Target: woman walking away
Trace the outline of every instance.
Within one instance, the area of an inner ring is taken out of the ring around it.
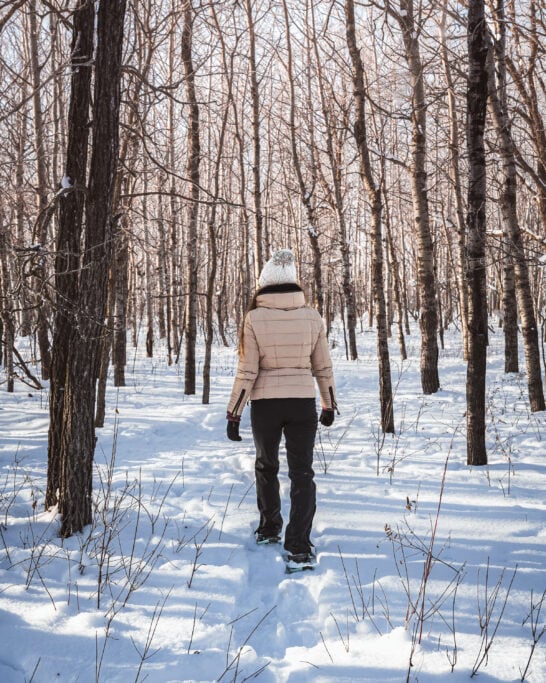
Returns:
[[[259,525],[255,533],[257,544],[279,543],[283,524],[278,478],[279,464],[279,446],[284,432],[290,483],[290,513],[284,541],[288,571],[311,568],[317,563],[310,537],[316,505],[316,490],[312,465],[317,422],[315,378],[318,385],[322,408],[319,421],[325,426],[332,425],[337,408],[332,365],[322,319],[317,311],[306,306],[303,292],[297,281],[294,255],[291,250],[281,249],[266,263],[259,278],[258,287],[245,318],[240,338],[238,368],[227,412],[227,436],[234,441],[240,441],[239,428],[241,414],[247,401],[251,399],[251,423],[256,452],[255,469]]]

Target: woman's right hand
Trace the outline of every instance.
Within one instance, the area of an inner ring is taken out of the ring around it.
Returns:
[[[320,415],[319,420],[322,425],[328,427],[332,425],[334,421],[335,413],[334,409],[325,409],[323,408]]]

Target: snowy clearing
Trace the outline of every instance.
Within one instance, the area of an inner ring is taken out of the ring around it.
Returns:
[[[378,431],[377,373],[374,330],[359,333],[359,362],[346,362],[340,334],[333,352],[341,416],[317,437],[315,467],[318,495],[314,534],[319,563],[316,571],[286,576],[278,547],[257,547],[251,535],[257,520],[253,479],[253,447],[246,408],[241,426],[242,442],[236,445],[225,438],[225,409],[236,365],[235,349],[215,348],[211,405],[201,405],[200,396],[184,397],[181,368],[166,365],[163,349],[156,348],[157,359],[145,359],[140,348],[129,362],[127,388],[109,388],[107,418],[96,448],[95,523],[82,534],[61,542],[56,514],[43,511],[47,457],[48,391],[34,392],[19,383],[15,394],[0,393],[0,680],[4,683],[174,681],[342,682],[347,681],[468,681],[474,672],[480,681],[546,681],[546,462],[545,457],[546,415],[528,412],[525,375],[504,375],[501,330],[491,333],[488,370],[488,467],[470,468],[466,465],[465,410],[465,368],[458,332],[449,331],[440,363],[441,391],[431,397],[420,394],[418,334],[408,339],[409,360],[400,364],[394,340],[391,345],[396,434],[384,438]],[[286,466],[280,479],[285,504],[289,503]]]

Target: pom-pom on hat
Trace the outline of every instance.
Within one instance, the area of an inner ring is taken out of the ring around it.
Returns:
[[[294,253],[289,249],[278,249],[267,262],[263,268],[258,281],[258,287],[263,288],[272,285],[276,285],[288,283],[297,283],[297,278]]]

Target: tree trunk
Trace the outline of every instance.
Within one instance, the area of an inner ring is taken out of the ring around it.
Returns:
[[[167,294],[167,301],[166,312],[168,325],[167,330],[168,364],[172,364],[179,351],[180,345],[180,320],[181,316],[180,311],[180,273],[181,269],[179,235],[179,204],[177,198],[175,173],[177,164],[176,155],[176,131],[175,98],[169,98],[168,110],[169,169],[171,173],[170,179],[169,224],[168,250],[170,254],[168,265],[169,290]],[[177,47],[176,39],[178,28],[175,21],[176,11],[175,0],[172,0],[171,9],[174,18],[169,37],[169,72],[174,78],[175,70],[175,51]]]
[[[256,54],[254,21],[252,13],[252,0],[245,0],[245,6],[249,35],[249,52],[248,56],[250,72],[252,119],[253,153],[253,163],[252,167],[253,181],[254,216],[254,256],[255,276],[256,282],[264,264],[263,243],[263,222],[261,188],[261,169],[260,100],[257,75]]]
[[[287,46],[287,61],[286,65],[289,91],[290,95],[290,111],[289,118],[290,138],[292,158],[300,192],[300,197],[306,215],[307,225],[306,233],[309,240],[313,256],[313,289],[314,303],[322,316],[324,303],[322,280],[321,253],[318,241],[318,223],[315,210],[313,195],[315,187],[314,180],[308,188],[303,175],[297,141],[295,115],[296,102],[292,58],[292,50],[290,28],[290,19],[286,0],[283,0],[283,8]]]
[[[45,247],[47,240],[48,208],[46,153],[44,142],[44,128],[41,97],[42,91],[40,62],[38,52],[38,33],[36,1],[30,0],[29,14],[31,78],[32,77],[35,145],[36,159],[38,205],[38,216],[32,241]],[[35,304],[37,311],[37,332],[40,355],[42,379],[49,379],[51,362],[50,347],[46,309],[46,304],[40,293],[46,278],[45,268],[41,260],[35,269]]]
[[[26,221],[25,210],[25,192],[24,187],[26,142],[28,135],[27,126],[28,112],[24,110],[19,114],[17,127],[18,143],[16,174],[16,239],[12,241],[20,248],[25,247],[25,225]],[[19,318],[19,334],[23,337],[30,336],[32,330],[31,307],[31,297],[26,284],[19,288],[19,306],[21,310]],[[27,99],[26,88],[22,88],[22,96]]]
[[[185,345],[185,375],[184,394],[195,394],[196,388],[196,362],[197,306],[198,264],[197,260],[198,220],[199,211],[200,157],[199,107],[197,101],[195,87],[195,74],[192,59],[193,28],[194,12],[191,0],[185,0],[183,12],[184,20],[181,45],[186,81],[186,94],[189,108],[188,135],[188,147],[187,174],[191,184],[191,195],[188,218],[186,247],[187,251],[186,306]]]
[[[80,0],[73,16],[71,91],[68,118],[68,135],[66,159],[65,182],[71,186],[60,200],[56,243],[55,274],[56,299],[53,332],[49,409],[50,419],[48,437],[48,468],[45,507],[49,508],[57,504],[61,480],[61,438],[62,434],[65,391],[70,348],[70,339],[76,325],[76,310],[78,294],[78,275],[85,194],[92,70],[94,10],[93,5],[86,0]]]
[[[77,323],[70,336],[70,343],[67,380],[65,387],[62,438],[61,477],[59,508],[62,517],[61,536],[68,537],[91,522],[92,467],[95,444],[94,414],[97,378],[99,370],[100,352],[106,308],[108,270],[110,265],[113,233],[112,203],[119,146],[119,123],[121,62],[125,8],[125,0],[118,0],[114,3],[102,0],[98,7],[93,116],[93,143],[85,210],[85,238],[79,285],[79,301],[77,311]]]
[[[354,134],[360,158],[360,174],[371,204],[372,220],[372,276],[374,305],[377,328],[377,342],[379,369],[381,424],[383,433],[394,433],[393,402],[385,300],[383,276],[383,255],[381,225],[382,204],[381,199],[381,191],[374,178],[368,147],[365,108],[365,91],[362,60],[356,41],[354,6],[353,0],[345,0],[346,37],[352,64],[355,104],[355,115]]]
[[[455,197],[455,222],[457,237],[457,265],[456,272],[457,292],[461,322],[463,349],[463,356],[466,361],[468,357],[468,294],[465,276],[466,264],[466,233],[464,213],[463,196],[460,168],[460,158],[459,149],[460,145],[456,98],[451,66],[451,59],[445,33],[445,25],[447,14],[447,0],[445,0],[440,27],[441,49],[441,56],[447,87],[447,98],[449,117],[449,173]]]
[[[168,330],[170,308],[169,303],[170,298],[168,295],[169,289],[168,266],[167,240],[165,226],[163,197],[159,195],[158,202],[158,218],[157,222],[158,238],[158,248],[155,263],[155,269],[157,273],[158,287],[158,301],[157,305],[158,317],[158,330],[160,339],[167,339],[170,334]],[[162,186],[164,176],[160,175],[157,182]]]
[[[383,185],[383,197],[385,197],[385,226],[388,250],[390,257],[392,274],[394,280],[393,285],[395,302],[397,314],[397,323],[398,341],[401,360],[407,360],[407,354],[404,331],[404,314],[402,298],[402,285],[400,277],[400,270],[393,237],[386,195],[386,189]],[[386,175],[382,172],[382,179]]]
[[[529,278],[529,274],[522,241],[517,212],[517,169],[511,130],[511,124],[507,108],[506,81],[506,61],[505,20],[503,0],[497,0],[495,16],[500,37],[495,46],[497,55],[498,87],[495,81],[495,68],[493,51],[491,45],[488,56],[488,72],[489,102],[499,140],[503,172],[500,205],[503,223],[503,231],[506,237],[505,246],[510,252],[503,257],[512,259],[515,277],[515,290],[521,323],[528,379],[528,391],[531,410],[535,412],[545,410],[545,405],[541,373],[538,333]],[[517,314],[516,316],[516,335],[517,333]]]
[[[208,245],[209,267],[207,279],[205,322],[205,355],[203,367],[203,380],[202,403],[207,405],[210,400],[210,374],[214,333],[213,319],[214,315],[214,293],[216,288],[217,266],[217,232],[216,219],[220,186],[220,180],[221,164],[224,153],[224,141],[231,103],[230,104],[231,91],[228,91],[228,99],[225,106],[218,142],[217,153],[213,169],[213,185],[209,218],[207,222],[208,234]]]
[[[7,231],[3,224],[4,220],[3,213],[0,208],[0,366],[3,358],[7,383],[6,389],[8,393],[14,392],[14,381],[15,375],[13,355],[14,355],[15,337],[15,329],[13,309],[13,303],[10,292],[10,277],[8,265],[8,248]]]
[[[114,372],[114,387],[126,387],[125,372],[127,354],[126,350],[127,338],[127,309],[129,294],[129,261],[128,236],[129,224],[125,214],[121,220],[121,225],[114,238],[113,276],[111,280],[114,289],[113,304],[113,329],[107,333],[112,335],[112,364]]]
[[[433,244],[430,226],[427,185],[428,177],[426,166],[427,138],[426,130],[427,118],[427,104],[425,95],[424,74],[415,22],[413,0],[400,0],[400,12],[394,12],[401,28],[410,74],[412,93],[411,123],[412,127],[412,142],[411,146],[412,160],[410,176],[414,218],[414,225],[418,248],[417,260],[421,310],[420,318],[421,340],[421,381],[422,389],[425,394],[435,393],[440,387],[438,368],[438,315],[436,298],[437,294]]]
[[[335,127],[332,123],[326,95],[324,77],[318,51],[314,21],[314,10],[312,7],[311,14],[313,25],[313,39],[322,112],[324,122],[326,142],[326,151],[331,168],[333,192],[331,194],[330,202],[336,214],[339,231],[339,240],[342,264],[342,287],[346,310],[346,319],[348,342],[348,355],[351,360],[358,360],[358,354],[356,340],[356,308],[351,269],[350,248],[348,238],[342,187],[342,171],[339,159],[340,155],[340,150],[334,146],[334,131]],[[337,139],[338,147],[341,143]]]
[[[97,384],[97,393],[95,411],[95,428],[103,428],[106,415],[106,397],[108,373],[112,348],[112,339],[114,327],[114,319],[113,308],[114,296],[113,267],[111,267],[109,274],[106,313],[106,326],[101,341],[99,368],[99,372]]]
[[[147,175],[145,175],[144,184],[145,189],[142,207],[142,212],[144,227],[144,239],[147,246],[144,258],[146,290],[144,294],[145,298],[146,322],[146,356],[151,359],[154,354],[154,325],[155,319],[154,312],[155,308],[153,303],[154,299],[154,289],[156,289],[157,278],[153,278],[152,257],[150,246],[150,237],[147,200]],[[146,167],[143,172],[146,174]]]
[[[487,315],[485,242],[486,234],[486,167],[484,135],[487,100],[487,77],[486,58],[487,54],[486,25],[484,11],[484,0],[469,0],[467,38],[469,62],[467,101],[467,140],[469,175],[467,227],[468,247],[467,275],[469,298],[469,351],[466,386],[467,410],[467,464],[472,465],[487,465],[487,456],[485,442],[485,401],[487,344],[488,340]]]
[[[513,261],[510,234],[506,231],[507,225],[503,221],[502,258],[502,325],[504,337],[504,355],[505,359],[504,372],[509,373],[519,373],[518,317],[515,272]]]

